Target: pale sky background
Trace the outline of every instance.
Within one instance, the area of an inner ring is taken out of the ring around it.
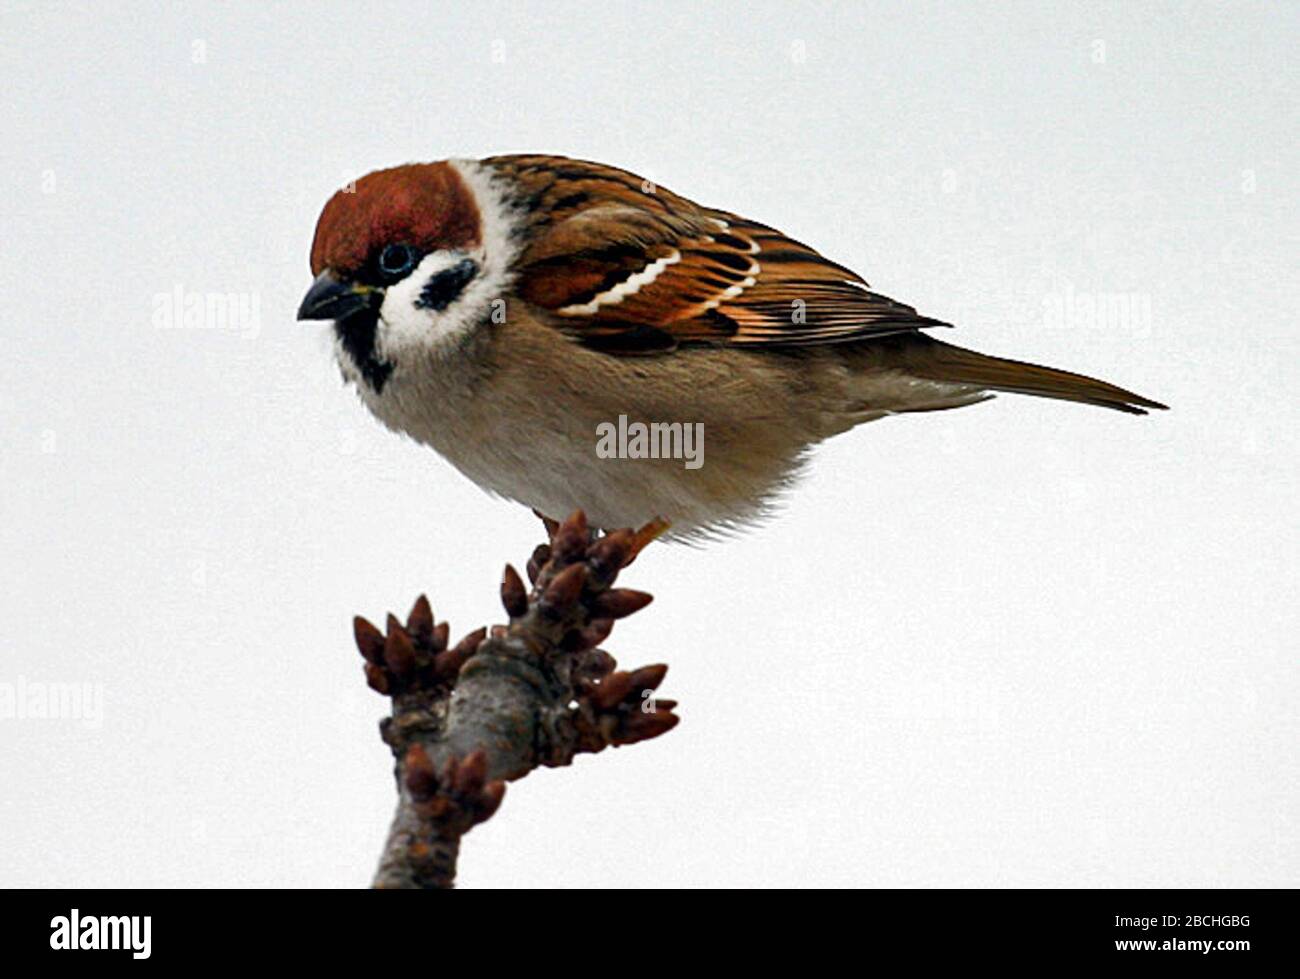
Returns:
[[[1148,419],[1010,396],[960,411],[878,421],[826,444],[781,519],[725,546],[654,548],[625,577],[657,598],[607,644],[622,664],[671,663],[663,695],[681,700],[682,725],[664,739],[531,774],[463,845],[462,886],[1292,886],[1297,885],[1297,313],[1296,4],[391,4],[103,5],[0,2],[1,289],[4,354],[0,359],[0,703],[39,682],[86,683],[103,693],[103,721],[0,717],[0,885],[365,886],[373,871],[395,801],[388,752],[375,731],[387,703],[364,686],[350,616],[405,612],[422,589],[458,635],[502,617],[495,594],[504,562],[524,562],[540,532],[525,509],[489,498],[429,451],[381,429],[340,381],[324,325],[295,323],[318,209],[347,178],[401,162],[517,151],[552,152],[616,163],[685,195],[777,226],[863,273],[875,288],[959,326],[952,339],[980,349],[1097,374],[1174,406]],[[154,298],[178,287],[256,301],[256,330],[157,329]]]

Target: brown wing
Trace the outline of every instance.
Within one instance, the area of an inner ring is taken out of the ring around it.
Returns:
[[[534,216],[529,242],[519,262],[518,295],[553,314],[555,323],[590,345],[616,352],[651,352],[693,342],[739,345],[802,345],[846,342],[946,323],[918,315],[914,309],[872,292],[857,274],[770,227],[720,211],[705,208],[627,172],[598,164],[546,156],[507,156],[483,161],[514,180]]]

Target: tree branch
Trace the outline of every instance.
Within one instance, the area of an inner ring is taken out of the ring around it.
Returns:
[[[614,659],[599,647],[618,620],[639,610],[652,600],[647,593],[612,587],[619,573],[662,528],[659,524],[594,537],[580,510],[553,529],[550,543],[538,546],[527,566],[532,588],[527,590],[515,569],[507,565],[500,593],[510,624],[475,631],[450,648],[448,623],[436,623],[426,596],[418,598],[404,626],[390,613],[385,633],[359,616],[353,625],[370,687],[392,698],[392,715],[381,723],[381,734],[395,756],[398,805],[373,885],[380,888],[448,888],[453,886],[461,838],[471,827],[489,818],[502,803],[506,781],[521,778],[539,766],[567,766],[577,754],[652,738],[676,726],[675,702],[652,697],[668,669],[663,664],[617,673]]]

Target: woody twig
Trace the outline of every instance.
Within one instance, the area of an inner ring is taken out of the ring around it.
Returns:
[[[390,613],[384,633],[360,616],[355,621],[355,636],[370,687],[392,698],[392,715],[381,723],[381,734],[395,756],[398,806],[373,884],[380,888],[446,888],[453,887],[461,839],[470,828],[492,816],[503,800],[506,782],[521,778],[536,768],[568,765],[577,754],[642,741],[665,733],[678,723],[674,701],[653,698],[668,668],[659,664],[624,673],[600,646],[618,620],[642,609],[652,598],[644,592],[612,587],[617,577],[655,533],[657,526],[592,535],[581,510],[553,528],[550,543],[538,546],[526,566],[532,589],[507,565],[500,593],[510,623],[476,631],[450,646],[448,623],[436,623],[427,597],[419,597],[404,624]]]

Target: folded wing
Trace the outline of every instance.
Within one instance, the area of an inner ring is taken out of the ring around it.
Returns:
[[[584,343],[616,353],[651,353],[689,343],[790,346],[849,342],[943,324],[870,290],[860,276],[774,229],[726,212],[705,208],[619,169],[555,157],[500,157],[487,161],[509,176],[529,196],[535,221],[519,267],[518,295],[552,314],[551,322]]]

